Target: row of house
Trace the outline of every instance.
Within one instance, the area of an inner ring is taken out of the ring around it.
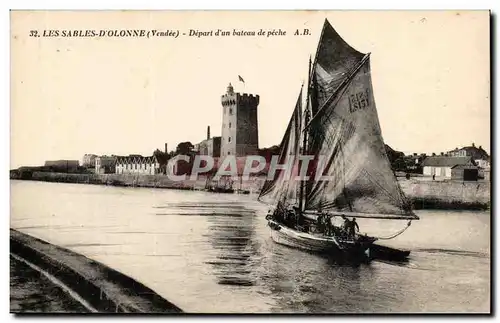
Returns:
[[[447,179],[467,181],[475,181],[479,179],[490,180],[490,157],[481,146],[477,147],[473,144],[462,148],[457,148],[446,153],[443,153],[439,156],[430,156],[424,158],[420,165],[422,167],[424,176],[434,177],[432,179]]]
[[[469,146],[436,155],[428,156],[424,154],[414,154],[407,156],[401,153],[396,162],[401,159],[406,172],[413,173],[420,173],[434,179],[450,179],[467,181],[481,179],[489,180],[490,170],[490,157],[481,146],[477,147],[473,144]],[[165,161],[161,161],[155,156],[144,157],[140,155],[118,156],[98,156],[91,154],[86,154],[83,159],[83,165],[88,166],[94,161],[95,173],[104,174],[114,173],[119,174],[136,174],[153,175],[165,172]],[[210,127],[207,127],[207,139],[193,146],[192,153],[213,156],[217,164],[220,157],[221,137],[210,137]],[[269,149],[260,149],[257,154],[265,157],[268,162],[271,155],[279,153],[279,147],[275,146]],[[173,172],[181,174],[185,172],[184,168],[189,169],[190,163],[186,165],[176,165]],[[238,169],[245,165],[245,157],[238,157]],[[53,164],[68,166],[67,161],[53,161]],[[167,154],[167,148],[165,144],[165,154]],[[68,165],[74,166],[72,162]]]
[[[468,181],[476,181],[479,177],[479,168],[471,157],[459,157],[439,156],[434,157],[428,157],[422,162],[424,176],[431,176],[435,179],[448,179]]]
[[[153,175],[161,173],[161,165],[156,156],[150,156],[144,157],[141,155],[117,156],[114,155],[110,156],[94,156],[94,163],[93,168],[88,161],[84,165],[88,168],[92,168],[96,174],[132,174]],[[93,155],[88,154],[84,156],[91,156]]]
[[[481,147],[483,146],[476,147],[473,142],[472,145],[461,148],[457,148],[451,151],[447,152],[447,156],[458,157],[471,157],[474,161],[478,167],[485,169],[490,169],[490,157],[486,151]]]
[[[155,156],[144,157],[140,156],[129,156],[125,157],[117,157],[116,162],[115,170],[116,174],[131,174],[154,175],[160,173],[160,164],[158,160]]]

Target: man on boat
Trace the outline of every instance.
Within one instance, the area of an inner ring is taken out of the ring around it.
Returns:
[[[328,216],[330,215],[324,213],[320,213],[318,216],[318,229],[320,233],[321,231],[324,235],[328,236],[330,233],[330,220],[331,216]]]
[[[356,221],[356,217],[355,219],[354,217],[352,221],[350,221],[348,230],[349,234],[349,237],[353,239],[355,238],[356,230],[359,232],[359,227]]]
[[[350,223],[351,221],[343,214],[342,213],[341,217],[344,222],[342,226],[342,229],[347,232],[349,227],[350,227]]]
[[[295,210],[293,206],[289,206],[286,211],[286,225],[291,228],[294,228],[296,223],[296,217]]]
[[[274,219],[274,211],[271,209],[269,209],[267,214],[266,216],[266,220],[270,220]]]
[[[345,215],[346,214],[342,214],[342,220],[344,220],[344,222],[341,229],[342,231],[342,236],[345,237],[355,237],[353,236],[355,235],[350,233],[354,231],[355,226],[359,226],[358,225],[357,223],[354,223],[356,219],[355,217],[352,221],[348,219]]]
[[[323,220],[324,216],[323,214],[319,214],[317,217],[316,225],[317,227],[317,232],[324,232],[324,227],[323,222],[324,222]]]
[[[294,205],[293,208],[295,219],[297,227],[297,230],[304,232],[309,232],[309,226],[305,219],[300,210],[300,207],[296,205]]]
[[[331,220],[333,216],[332,215],[328,215],[327,224],[329,228],[329,235],[332,236],[332,235],[336,237],[341,238],[345,236],[345,231],[343,227],[343,226],[332,224]]]
[[[328,214],[326,214],[325,217],[325,233],[327,236],[331,236],[333,232],[333,229],[331,221],[332,215]]]

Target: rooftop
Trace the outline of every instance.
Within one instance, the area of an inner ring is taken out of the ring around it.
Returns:
[[[422,166],[445,167],[453,167],[459,165],[475,164],[470,156],[462,157],[440,156],[430,156],[432,157],[428,157],[422,162]]]

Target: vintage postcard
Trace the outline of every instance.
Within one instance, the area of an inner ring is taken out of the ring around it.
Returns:
[[[10,312],[15,313],[306,313],[355,314],[378,313],[491,313],[490,11],[11,11]]]

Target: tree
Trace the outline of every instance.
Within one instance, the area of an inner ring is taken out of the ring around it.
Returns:
[[[391,148],[389,145],[385,144],[385,148],[388,159],[392,166],[394,167],[395,165],[396,160],[404,158],[404,153],[402,152],[397,151]]]
[[[176,154],[188,155],[191,154],[194,148],[193,144],[190,142],[182,142],[178,144],[176,150]]]
[[[153,156],[155,156],[160,164],[162,165],[166,163],[168,161],[169,157],[166,153],[158,149],[157,149],[153,152]]]

